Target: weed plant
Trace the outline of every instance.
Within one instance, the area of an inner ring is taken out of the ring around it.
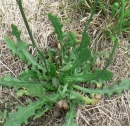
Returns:
[[[28,49],[30,45],[20,39],[21,31],[13,24],[11,25],[12,31],[12,35],[16,37],[16,43],[7,36],[4,39],[8,48],[12,51],[14,55],[18,55],[22,61],[25,61],[29,67],[24,71],[20,73],[17,77],[12,77],[10,74],[0,79],[0,84],[4,87],[10,86],[14,88],[18,97],[22,97],[24,95],[37,98],[35,101],[28,101],[28,106],[17,106],[17,111],[9,113],[8,117],[6,119],[4,118],[4,126],[21,126],[21,124],[28,124],[28,118],[33,116],[34,120],[44,115],[47,111],[51,110],[56,103],[59,104],[60,108],[67,110],[66,118],[66,122],[63,126],[78,126],[74,121],[76,114],[75,109],[75,105],[81,105],[90,104],[94,105],[100,100],[102,95],[106,94],[110,98],[113,93],[117,93],[121,95],[123,90],[128,90],[130,87],[130,80],[127,79],[123,80],[117,85],[116,81],[112,87],[107,87],[107,82],[113,77],[113,73],[108,70],[107,69],[110,64],[112,60],[117,47],[119,38],[122,31],[122,27],[124,15],[124,0],[120,1],[122,6],[118,23],[119,23],[119,27],[118,32],[115,37],[114,46],[107,64],[102,71],[94,67],[95,59],[89,47],[91,43],[91,39],[87,31],[88,26],[91,21],[96,9],[97,4],[99,0],[96,0],[90,17],[86,24],[82,35],[82,39],[80,43],[78,42],[74,33],[70,31],[66,33],[62,31],[63,24],[59,21],[57,17],[49,13],[48,17],[52,24],[54,28],[54,33],[57,34],[57,38],[59,42],[59,48],[52,48],[46,53],[39,50],[35,43],[30,29],[26,18],[24,13],[21,0],[16,0],[18,4],[24,21],[34,48],[36,48],[38,55],[35,57],[29,53]],[[84,82],[85,87],[80,86]]]

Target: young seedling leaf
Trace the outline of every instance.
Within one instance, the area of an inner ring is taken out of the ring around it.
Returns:
[[[119,13],[119,4],[120,3],[116,2],[112,5],[111,4],[112,16],[113,18],[115,15]]]

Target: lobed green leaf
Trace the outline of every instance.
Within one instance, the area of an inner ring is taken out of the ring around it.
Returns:
[[[84,73],[78,73],[75,75],[69,76],[65,76],[63,79],[64,82],[87,82],[93,80],[95,80],[99,75],[101,71],[102,70],[95,70],[95,72],[93,73],[86,72]],[[105,70],[104,74],[101,75],[98,79],[103,81],[103,80],[107,81],[111,79],[113,77],[113,73],[107,70]]]
[[[16,43],[9,38],[8,37],[4,37],[4,40],[8,49],[12,50],[14,55],[17,55],[21,58],[19,59],[23,61],[27,61],[27,60],[23,53],[22,52],[17,50],[17,44],[14,44]],[[28,47],[30,45],[27,44],[26,46]]]
[[[46,70],[42,65],[38,64],[34,57],[28,52],[28,44],[22,41],[21,40],[20,38],[21,32],[22,31],[18,30],[17,26],[16,26],[12,24],[11,27],[12,25],[12,33],[17,39],[17,43],[15,44],[12,43],[14,42],[10,39],[6,37],[5,40],[8,45],[9,49],[10,49],[17,55],[22,59],[25,59],[26,57],[26,60],[28,64],[28,65],[32,65],[33,69],[36,70],[37,68],[40,69],[45,72]],[[13,45],[13,47],[10,46]]]
[[[88,87],[88,89],[81,87],[77,85],[74,85],[74,88],[82,91],[83,92],[88,93],[92,95],[93,94],[99,94],[104,95],[104,94],[108,95],[109,99],[112,95],[112,94],[116,93],[120,95],[122,94],[123,90],[129,90],[130,88],[130,79],[125,79],[123,80],[118,84],[115,83],[112,87],[109,87],[105,85],[103,89],[89,89]]]
[[[63,26],[59,21],[57,17],[58,16],[54,16],[50,13],[49,12],[48,17],[52,24],[55,30],[54,31],[58,36],[58,40],[62,41],[63,39],[63,35],[62,28]]]
[[[91,40],[89,35],[87,31],[86,30],[83,34],[83,36],[82,40],[78,49],[80,51],[84,48],[88,47],[89,44],[91,44]]]
[[[15,112],[10,113],[9,116],[6,121],[4,125],[5,126],[21,126],[21,124],[26,123],[24,124],[28,124],[28,118],[31,116],[35,115],[36,110],[42,108],[43,105],[46,104],[46,100],[41,99],[43,100],[38,100],[34,102],[30,102],[28,106],[24,107],[18,106],[17,107],[18,110]]]
[[[66,72],[68,72],[73,70],[78,67],[84,62],[90,59],[91,57],[91,50],[90,49],[86,47],[87,48],[82,48],[81,52],[78,54],[78,57],[71,68],[70,67],[69,71]]]
[[[45,104],[45,107],[46,105],[45,110],[42,111],[48,111],[53,105],[55,103],[61,98],[65,97],[63,96],[58,95],[60,94],[53,94],[47,97],[47,96],[42,97],[44,98],[39,100],[38,100],[34,102],[30,102],[28,106],[25,107],[17,106],[18,110],[15,112],[10,113],[9,116],[6,121],[4,125],[5,126],[21,126],[21,124],[26,123],[24,124],[28,124],[28,118],[32,116],[34,116],[34,119],[40,116],[41,115],[42,117],[42,114],[36,112],[36,110],[38,110],[42,109],[42,108]],[[46,106],[47,105],[49,104],[49,107]]]
[[[79,126],[75,123],[74,122],[74,117],[76,116],[74,108],[75,108],[74,105],[74,103],[72,102],[69,103],[70,107],[70,110],[67,112],[66,117],[66,124],[62,125],[65,126]]]
[[[47,85],[47,82],[31,81],[24,81],[21,79],[22,80],[15,78],[13,78],[9,75],[8,75],[5,77],[0,79],[0,85],[4,86],[2,87],[10,86],[14,88],[18,93],[19,96],[22,96],[24,94],[31,96],[36,96],[40,98],[43,98],[45,91],[45,89],[51,91],[51,90],[55,90],[55,88],[53,87],[54,86],[48,83]]]

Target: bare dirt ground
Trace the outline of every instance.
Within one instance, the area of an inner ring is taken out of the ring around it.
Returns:
[[[23,6],[31,28],[37,45],[42,49],[50,47],[56,39],[53,34],[53,28],[47,17],[47,15],[49,12],[57,15],[64,25],[63,30],[67,31],[70,30],[76,33],[77,35],[81,33],[84,27],[85,20],[89,17],[90,13],[86,13],[82,12],[78,6],[73,5],[79,0],[23,0]],[[87,105],[83,108],[79,107],[75,110],[77,111],[75,121],[80,126],[130,126],[130,91],[124,91],[122,96],[115,95],[114,94],[110,101],[106,96],[103,96],[102,100],[97,104],[95,106]],[[30,43],[30,40],[26,29],[15,0],[0,0],[0,78],[6,75],[10,72],[12,76],[16,76],[27,66],[23,62],[19,61],[19,58],[13,56],[12,52],[7,49],[4,40],[4,36],[8,35],[8,36],[12,37],[10,33],[11,33],[11,25],[12,23],[18,26],[18,27],[22,32],[22,40],[26,41]],[[109,84],[112,85],[115,80],[119,81],[124,78],[130,78],[130,42],[129,31],[124,35],[122,34],[120,43],[115,55],[115,57],[109,69],[115,73],[114,77]],[[107,20],[109,16],[104,18],[100,10],[99,13],[95,14],[93,21],[90,23],[89,32],[92,39],[92,45],[91,47],[93,51],[101,51],[106,50],[110,51],[112,47],[112,42],[108,38],[100,29],[104,29],[108,25]],[[4,107],[10,111],[14,111],[16,105],[20,104],[24,104],[24,98],[18,100],[15,96],[15,93],[12,88],[2,88],[0,85],[0,110],[3,111]],[[55,126],[59,124],[62,125],[65,119],[65,113],[60,112],[60,116],[55,116],[55,108],[46,114],[41,118],[34,121],[30,118],[28,126],[51,126],[51,125]],[[106,62],[103,60],[97,60],[97,66],[102,69]],[[2,118],[0,115],[0,125],[2,125]],[[80,39],[80,36],[77,37]]]

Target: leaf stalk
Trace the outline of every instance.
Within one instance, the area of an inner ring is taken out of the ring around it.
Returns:
[[[42,58],[45,65],[45,67],[48,74],[49,72],[46,61],[44,54],[40,53],[42,52],[40,51],[35,43],[33,36],[28,23],[27,19],[23,10],[23,8],[21,0],[16,0],[18,5],[23,19],[26,27],[31,40],[34,48],[36,48],[38,52]]]

